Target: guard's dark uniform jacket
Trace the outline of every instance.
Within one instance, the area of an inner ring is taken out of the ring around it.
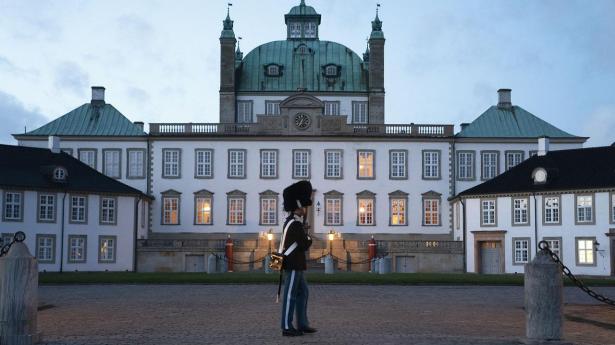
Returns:
[[[305,233],[302,221],[296,219],[288,228],[284,245],[284,253],[293,243],[297,242],[297,247],[289,255],[284,257],[283,262],[283,269],[288,270],[306,270],[306,259],[305,252],[308,250],[312,243],[312,238]],[[292,214],[286,220],[284,224],[284,229],[290,220],[294,218]]]

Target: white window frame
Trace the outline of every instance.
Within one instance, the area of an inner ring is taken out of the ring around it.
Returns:
[[[506,170],[508,170],[522,162],[524,157],[524,152],[522,151],[506,151],[505,154],[506,166]]]
[[[166,148],[162,150],[162,178],[181,178],[181,149],[170,148]]]
[[[589,194],[584,194],[580,195],[575,195],[575,224],[595,224],[594,209],[595,209],[594,202],[594,196]]]
[[[497,226],[497,199],[480,199],[480,222],[481,226]]]
[[[406,150],[389,150],[389,160],[390,162],[389,167],[390,171],[389,176],[390,179],[408,179],[407,173],[408,159],[407,161],[408,153]]]
[[[499,152],[495,151],[482,151],[481,154],[481,180],[488,180],[493,178],[499,174]]]
[[[561,201],[559,196],[549,196],[545,195],[543,198],[543,211],[544,209],[543,224],[546,225],[554,225],[561,224]],[[553,200],[556,202],[556,206],[554,206],[548,202]]]
[[[577,266],[597,266],[597,261],[596,252],[594,246],[595,241],[596,241],[595,237],[575,237],[575,252],[576,262]]]
[[[40,222],[56,222],[56,195],[47,193],[39,193],[38,196],[37,221]]]
[[[127,173],[127,179],[140,179],[145,178],[145,159],[146,149],[127,149],[127,160],[128,158],[127,166],[128,164]]]
[[[343,150],[325,150],[325,174],[324,179],[341,179],[343,176]]]
[[[324,107],[324,115],[327,116],[336,116],[340,115],[340,102],[338,101],[323,101]]]
[[[121,153],[122,153],[121,149],[103,149],[103,174],[107,175],[107,176],[118,179],[121,178]]]
[[[434,150],[423,150],[422,155],[422,167],[423,165],[422,171],[423,175],[422,178],[426,180],[431,180],[440,179],[440,162],[441,164],[440,155],[440,151]]]
[[[213,161],[214,153],[212,149],[195,149],[195,178],[213,178]]]
[[[293,179],[310,179],[310,166],[311,154],[310,150],[301,149],[297,149],[292,151],[293,157],[293,166],[292,175]]]
[[[195,198],[195,225],[213,225],[213,196],[196,195]]]
[[[364,101],[352,101],[352,123],[355,124],[367,124],[368,122],[368,102]]]
[[[70,203],[69,210],[70,213],[69,218],[69,223],[87,223],[88,209],[88,195],[71,195],[69,199]]]
[[[302,26],[300,22],[292,22],[290,23],[289,24],[289,38],[301,38],[302,36]]]
[[[529,225],[529,213],[530,203],[529,198],[512,198],[512,225]]]
[[[357,150],[357,179],[375,179],[375,150]]]
[[[260,154],[260,177],[264,179],[270,179],[278,177],[277,169],[278,165],[278,150],[274,149],[261,149]]]
[[[117,225],[117,209],[118,211],[117,202],[117,198],[105,196],[101,196],[99,200],[100,200],[100,225]]]
[[[68,263],[83,263],[87,262],[87,235],[68,235]]]
[[[277,225],[278,222],[277,217],[277,198],[272,196],[263,196],[260,200],[260,225]]]
[[[342,203],[343,201],[341,196],[325,196],[325,225],[343,225]]]
[[[3,218],[4,221],[22,221],[23,217],[24,193],[16,191],[5,191],[4,193]]]
[[[280,101],[265,101],[265,110],[266,110],[265,114],[268,115],[280,115]],[[276,66],[274,67],[279,68],[278,66],[274,65],[268,67],[271,67]]]
[[[560,258],[560,260],[563,260],[562,255],[562,238],[560,237],[556,238],[552,237],[546,237],[542,239],[548,244],[550,250]]]
[[[39,263],[55,263],[55,242],[56,238],[55,235],[37,234],[36,237],[36,256]]]
[[[98,247],[98,263],[116,263],[117,241],[117,236],[99,236]]]
[[[474,171],[474,151],[457,151],[457,180],[475,180]]]
[[[403,226],[408,225],[407,218],[407,198],[399,197],[390,198],[390,226]]]
[[[513,265],[520,265],[528,263],[531,258],[531,242],[530,238],[512,238],[513,260]]]
[[[267,66],[267,75],[270,76],[279,76],[280,74],[280,69],[279,65],[273,64],[271,64]]]
[[[334,65],[327,65],[325,68],[325,76],[328,77],[336,77],[338,73],[338,66]]]
[[[180,225],[180,197],[175,195],[171,196],[162,196],[162,210],[161,225]],[[175,221],[172,220],[175,218]]]
[[[376,224],[375,219],[375,199],[372,197],[359,197],[357,200],[357,226],[373,226]]]
[[[252,123],[254,122],[253,117],[253,102],[251,101],[243,101],[239,100],[241,101],[237,101],[237,123]]]
[[[96,170],[97,168],[97,150],[95,149],[88,149],[84,148],[82,149],[78,149],[78,155],[79,160],[92,168]]]
[[[245,197],[228,197],[228,225],[245,225]]]
[[[315,22],[306,22],[305,24],[304,22],[303,33],[303,37],[306,38],[316,38],[317,36],[317,26]]]
[[[228,149],[228,178],[235,179],[242,179],[246,178],[246,161],[247,151],[243,149]]]
[[[440,226],[441,222],[440,209],[440,200],[436,198],[423,198],[423,226]],[[435,216],[435,222],[433,221]]]

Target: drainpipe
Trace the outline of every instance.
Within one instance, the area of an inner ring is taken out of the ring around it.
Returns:
[[[133,269],[133,273],[137,273],[137,236],[139,220],[138,218],[139,216],[139,205],[142,200],[141,197],[135,197],[134,204],[134,219],[133,242],[133,261],[132,265]]]
[[[63,271],[64,249],[64,241],[65,219],[65,201],[67,192],[65,190],[64,193],[62,200],[62,210],[61,225],[61,229],[60,244],[61,242],[60,251],[60,273],[64,272]]]
[[[462,210],[463,218],[462,225],[463,235],[462,239],[463,243],[463,265],[464,273],[467,273],[467,244],[466,239],[467,241],[466,231],[467,233],[466,226],[466,206],[463,199],[461,197],[460,200],[462,206]]]
[[[535,242],[534,240],[535,245],[534,256],[535,256],[539,247],[538,246],[538,232],[537,211],[537,207],[536,196],[535,192],[532,192],[532,194],[534,202],[534,232]]]

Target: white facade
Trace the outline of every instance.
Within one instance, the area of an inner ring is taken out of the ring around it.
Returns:
[[[463,219],[465,214],[466,252],[467,272],[483,273],[487,268],[481,265],[484,248],[497,248],[500,256],[502,273],[524,273],[524,263],[533,259],[536,253],[537,243],[543,240],[559,241],[559,257],[573,274],[590,275],[612,275],[613,245],[610,234],[615,223],[613,205],[614,192],[602,191],[566,191],[561,193],[540,194],[535,196],[526,195],[470,197],[464,199],[465,209],[459,200],[454,202],[453,207],[456,211],[454,223],[455,237],[463,238],[464,224]],[[513,203],[515,199],[524,199],[528,201],[528,211],[527,223],[522,225],[513,223]],[[481,202],[496,200],[495,224],[485,224]],[[583,217],[577,209],[577,197],[590,196],[592,206],[587,212],[591,212],[591,220],[583,221]],[[552,212],[545,218],[545,203],[549,197],[559,201],[559,217],[552,218]],[[527,257],[523,248],[527,240]]]
[[[25,243],[37,259],[40,271],[59,271],[62,259],[62,271],[133,271],[135,238],[142,238],[146,235],[147,225],[147,201],[130,196],[65,193],[64,192],[9,189],[0,189],[1,207],[0,232],[5,243],[18,231],[23,231],[26,235]],[[85,197],[84,220],[74,221],[82,216],[71,215],[71,196]],[[114,204],[111,208],[112,216],[102,216],[101,202],[103,198],[111,199]],[[51,196],[53,201],[49,203],[40,200],[42,196]],[[15,192],[19,197],[19,203],[11,203]],[[18,204],[18,212],[13,208],[14,204]]]

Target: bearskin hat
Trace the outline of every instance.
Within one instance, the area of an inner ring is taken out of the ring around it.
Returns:
[[[311,194],[312,196],[312,186],[310,182],[306,180],[303,180],[298,182],[291,185],[284,189],[283,194],[283,198],[284,210],[288,212],[292,212],[296,209],[300,207],[312,206]]]

